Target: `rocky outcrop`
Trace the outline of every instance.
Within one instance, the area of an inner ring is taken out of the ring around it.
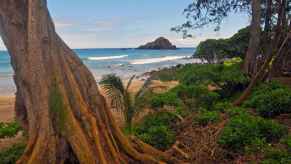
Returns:
[[[140,49],[159,49],[157,50],[164,49],[177,49],[175,45],[174,45],[167,39],[163,37],[161,37],[152,42],[150,42],[146,44],[139,47],[137,48]]]

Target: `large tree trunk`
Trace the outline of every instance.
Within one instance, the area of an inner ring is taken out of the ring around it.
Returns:
[[[161,160],[172,160],[164,154],[150,147],[135,147],[122,133],[115,123],[103,97],[99,93],[95,79],[78,57],[75,54],[60,38],[56,33],[50,16],[47,7],[46,0],[0,0],[0,33],[12,59],[12,65],[15,72],[15,82],[17,87],[16,102],[16,109],[18,118],[28,130],[29,138],[25,152],[18,163],[52,164],[57,163],[82,163],[86,164],[101,163],[126,163],[138,161],[144,163],[157,163]]]
[[[244,64],[243,66],[244,72],[252,76],[255,70],[256,60],[256,58],[259,52],[260,40],[260,36],[261,30],[260,23],[261,13],[260,0],[252,0],[252,18],[250,30],[250,39],[248,48],[246,56],[244,60]]]

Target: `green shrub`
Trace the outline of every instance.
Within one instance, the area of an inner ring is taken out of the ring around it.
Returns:
[[[255,90],[250,98],[243,106],[255,108],[256,110],[261,116],[266,117],[273,117],[279,115],[283,113],[291,113],[291,91],[290,89],[279,84],[275,82],[271,82],[271,83],[261,85]]]
[[[146,131],[149,128],[155,126],[169,126],[176,123],[177,118],[174,113],[168,112],[159,112],[157,113],[151,114],[144,117],[143,121],[138,126],[138,130],[142,132]]]
[[[171,125],[174,125],[177,119],[177,117],[173,114],[169,112],[158,112],[160,113],[153,114],[146,116],[142,122],[134,128],[134,134],[140,139],[146,143],[147,143],[159,149],[164,150],[170,147],[175,141],[175,132],[172,130]]]
[[[146,143],[147,143],[153,146],[158,149],[164,150],[170,147],[175,141],[175,134],[169,127],[165,126],[153,126],[148,129],[146,133],[144,133],[138,134],[138,138],[139,138]]]
[[[177,66],[169,68],[165,68],[158,71],[152,72],[151,77],[151,78],[155,80],[168,81],[178,80],[177,74],[178,76],[178,70],[184,67],[181,65],[177,65]]]
[[[248,84],[249,83],[249,79],[241,70],[241,66],[238,62],[237,64],[234,63],[230,65],[224,65],[223,69],[222,70],[219,74],[219,80],[216,82],[221,89],[218,91],[222,98],[229,98],[235,94],[244,90]]]
[[[15,164],[17,160],[18,160],[23,153],[25,148],[25,145],[23,144],[17,144],[5,150],[0,151],[0,163],[3,164]]]
[[[235,63],[226,65],[220,64],[210,64],[191,66],[185,66],[182,73],[178,73],[178,78],[182,84],[189,85],[200,85],[202,84],[207,86],[209,84],[213,84],[217,86],[220,88],[218,93],[224,98],[228,98],[232,96],[232,95],[245,89],[249,81],[249,78],[241,71],[240,67],[241,63]]]
[[[222,112],[227,114],[230,118],[231,117],[243,114],[247,114],[248,112],[246,108],[234,106],[229,102],[220,102],[216,103],[213,107],[213,110],[216,111]]]
[[[165,93],[160,94],[156,95],[155,95],[151,98],[150,103],[152,108],[161,108],[165,105],[174,106],[179,106],[181,102],[179,98],[177,97],[176,93],[172,92],[167,92]]]
[[[153,96],[154,98],[154,96],[158,95],[149,90],[148,90],[142,95],[144,96],[137,97],[135,100],[135,104],[137,109],[141,109],[147,107],[148,107],[152,104],[150,103]]]
[[[164,106],[164,105],[175,106],[175,107],[182,106],[183,102],[188,108],[198,107],[211,108],[215,102],[219,99],[219,95],[215,92],[208,91],[207,87],[199,85],[195,86],[191,85],[192,86],[182,85],[178,85],[178,86],[165,93],[155,95],[151,97],[150,103],[152,108],[160,108]]]
[[[15,122],[10,122],[12,123],[0,123],[0,138],[13,137],[21,130],[21,125],[20,127],[19,123]]]
[[[218,143],[224,147],[233,151],[238,152],[242,150],[244,150],[245,146],[251,145],[253,142],[253,140],[266,140],[266,142],[273,142],[277,141],[283,136],[287,133],[287,129],[283,126],[270,120],[266,120],[260,117],[250,116],[252,115],[244,113],[231,117],[229,122],[225,127],[219,139]]]
[[[261,152],[263,152],[266,148],[268,146],[266,140],[263,138],[254,138],[253,141],[252,139],[250,144],[245,146],[245,153],[250,154]]]
[[[196,85],[207,84],[218,81],[219,79],[219,71],[223,69],[223,65],[215,64],[205,64],[203,65],[188,65],[183,68],[178,75],[178,77],[181,83],[187,85]]]
[[[286,150],[282,149],[274,148],[270,148],[266,150],[264,154],[264,160],[260,163],[263,164],[290,164],[291,162],[291,153],[288,153]]]
[[[291,136],[290,135],[286,137],[287,138],[282,139],[282,143],[285,145],[286,145],[287,150],[290,152],[291,152]]]
[[[216,111],[222,112],[226,112],[228,109],[233,108],[233,106],[230,102],[224,101],[220,101],[216,103],[213,105],[213,110]]]
[[[172,92],[176,92],[179,98],[190,108],[197,107],[195,108],[200,107],[207,108],[207,109],[211,108],[216,101],[219,100],[219,95],[215,92],[210,92],[206,86],[199,85],[193,86],[194,85],[188,86],[184,85],[180,85],[178,86],[172,90]]]
[[[220,117],[219,113],[215,111],[202,111],[198,114],[199,115],[195,117],[193,121],[195,125],[196,124],[198,123],[200,125],[205,126],[209,124],[210,123],[214,123],[219,121]]]

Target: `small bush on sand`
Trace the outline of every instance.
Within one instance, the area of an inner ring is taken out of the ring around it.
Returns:
[[[10,123],[0,123],[0,138],[13,137],[21,130],[21,127],[18,122],[12,122]]]

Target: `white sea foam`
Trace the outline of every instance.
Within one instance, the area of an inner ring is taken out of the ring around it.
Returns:
[[[187,58],[190,56],[164,56],[166,57],[157,58],[141,59],[134,60],[129,63],[135,65],[147,64],[156,63],[168,61],[177,60]]]
[[[96,61],[103,60],[107,60],[118,59],[128,57],[128,55],[122,55],[118,56],[110,56],[96,57],[88,57],[88,60],[92,60]]]

